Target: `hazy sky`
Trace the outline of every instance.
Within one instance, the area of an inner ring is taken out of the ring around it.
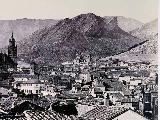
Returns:
[[[145,23],[157,18],[158,10],[158,0],[0,0],[0,19],[9,19],[30,18],[34,18],[47,19],[45,18],[52,19],[61,19],[67,17],[73,17],[78,15],[82,13],[87,13],[92,12],[98,15],[103,16],[122,16],[134,18]]]

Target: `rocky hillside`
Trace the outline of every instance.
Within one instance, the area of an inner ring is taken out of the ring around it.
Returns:
[[[132,35],[137,37],[143,40],[149,40],[144,44],[139,46],[132,50],[131,49],[131,53],[148,54],[157,54],[158,50],[158,21],[157,19],[153,21],[144,25],[140,28],[134,30],[130,32]]]
[[[121,29],[127,32],[129,32],[141,27],[143,26],[141,25],[145,25],[141,22],[131,18],[127,18],[122,16],[106,16],[104,17],[106,20],[106,22],[108,22],[115,17],[117,17],[118,25]]]
[[[93,56],[105,57],[108,56],[118,54],[122,52],[126,51],[138,44],[142,42],[142,40],[138,39],[138,38],[131,35],[123,30],[119,27],[117,17],[114,17],[106,22],[107,20],[106,19],[99,16],[97,16],[91,13],[87,13],[89,14],[82,14],[78,16],[71,19],[67,18],[58,22],[57,24],[47,28],[42,29],[33,33],[30,37],[25,39],[20,42],[18,46],[19,48],[19,53],[21,57],[27,56],[28,60],[33,60],[33,59],[37,62],[52,63],[65,61],[74,59],[76,54],[85,53],[89,53]]]
[[[4,47],[4,46],[8,45],[8,39],[10,38],[12,30],[14,33],[14,35],[16,39],[16,41],[19,41],[36,31],[45,27],[56,24],[57,22],[56,20],[46,19],[47,20],[33,19],[29,19],[23,18],[25,19],[9,20],[0,20],[0,39],[1,37],[0,41],[1,45],[0,43],[0,48]]]

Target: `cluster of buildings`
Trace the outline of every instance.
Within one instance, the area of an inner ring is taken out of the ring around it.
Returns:
[[[27,63],[23,60],[18,60],[17,55],[17,47],[14,40],[13,34],[9,42],[8,52],[7,56],[11,59],[14,64],[7,66],[7,64],[2,64],[6,66],[6,70],[10,75],[5,80],[9,82],[7,87],[2,86],[0,91],[1,95],[0,102],[0,108],[4,116],[8,114],[12,113],[15,108],[20,105],[27,101],[30,101],[25,105],[32,104],[39,106],[44,109],[44,112],[41,112],[35,108],[30,111],[30,107],[24,107],[23,116],[21,117],[37,117],[34,119],[44,116],[56,118],[57,116],[65,119],[94,120],[112,120],[110,119],[117,120],[126,119],[131,120],[137,118],[137,120],[145,120],[150,119],[154,120],[158,119],[158,84],[157,65],[153,65],[152,63],[142,61],[138,62],[132,61],[129,62],[117,59],[110,58],[106,59],[100,59],[94,58],[89,54],[81,54],[76,57],[73,61],[67,61],[58,65],[52,66],[42,66],[38,65],[34,62],[30,63]],[[69,105],[73,105],[76,109],[73,113],[69,111],[65,110],[60,111],[55,107],[66,106]],[[59,113],[71,113],[68,115],[63,115]],[[23,113],[16,112],[16,114],[20,115]]]

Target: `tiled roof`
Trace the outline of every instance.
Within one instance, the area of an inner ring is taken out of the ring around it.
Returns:
[[[76,120],[76,117],[74,116],[69,116],[57,113],[54,111],[26,111],[26,113],[29,117],[30,118],[32,119],[30,120]]]
[[[123,107],[113,107],[101,106],[97,106],[97,107],[82,115],[81,117],[85,120],[89,120],[93,118],[95,119],[104,120],[109,120],[114,117],[128,110],[129,109],[127,109]]]
[[[124,113],[128,111],[129,110],[130,110],[137,113],[143,117],[145,116],[139,111],[135,111],[130,108],[120,107],[113,107],[101,106],[97,106],[97,107],[93,109],[82,115],[81,114],[81,118],[80,116],[81,120],[94,120],[92,119],[96,120],[94,119],[103,120],[111,120]]]
[[[0,107],[5,111],[10,110],[11,109],[13,100],[7,100],[3,102],[1,101],[0,100],[1,104]]]
[[[117,80],[113,79],[105,79],[104,82],[109,85],[109,88],[106,88],[110,91],[122,91],[124,95],[130,95],[130,90],[124,85],[123,84],[123,83]]]
[[[95,108],[95,106],[90,105],[92,106],[87,105],[77,104],[76,108],[78,112],[78,116],[80,116],[91,110]]]
[[[1,87],[0,88],[0,94],[3,95],[8,95],[8,92],[9,90],[5,88]]]
[[[111,95],[116,98],[117,98],[117,101],[119,101],[125,97],[119,92],[117,93],[112,93],[108,94]]]
[[[1,114],[0,116],[0,120],[27,120],[27,118],[23,115],[13,115],[5,114]]]

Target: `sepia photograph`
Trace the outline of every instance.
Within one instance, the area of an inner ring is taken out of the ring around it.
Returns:
[[[0,0],[0,120],[158,120],[158,0]]]

